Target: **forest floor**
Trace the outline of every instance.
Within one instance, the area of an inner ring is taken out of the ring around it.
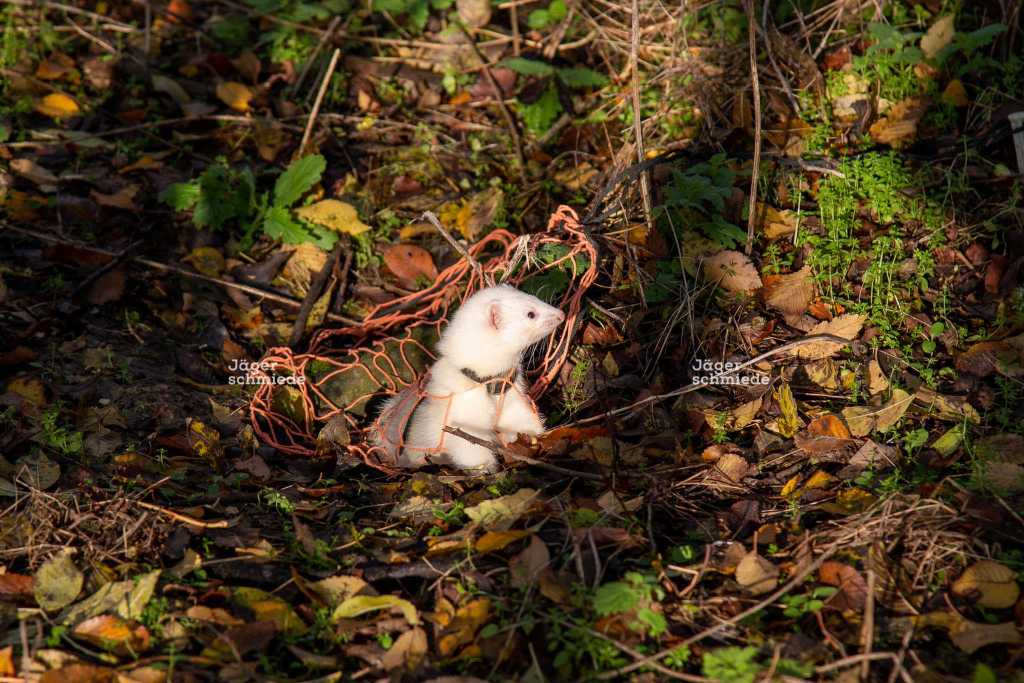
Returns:
[[[1024,13],[1019,2],[945,0],[631,3],[598,0],[65,0],[4,0],[0,19],[0,681],[724,681],[1024,681],[1024,285],[1024,134],[1015,155],[1012,126],[1024,127]],[[438,321],[484,270],[564,307],[572,324],[526,367],[551,435],[510,446],[500,473],[481,477],[441,467],[396,472],[367,451],[365,430],[380,397],[422,371]],[[268,375],[296,382],[257,386]]]

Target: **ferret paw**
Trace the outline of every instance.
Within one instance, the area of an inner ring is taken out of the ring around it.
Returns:
[[[447,450],[448,462],[457,468],[480,474],[489,474],[498,471],[500,465],[497,459],[490,449],[463,441],[461,444],[449,443]]]

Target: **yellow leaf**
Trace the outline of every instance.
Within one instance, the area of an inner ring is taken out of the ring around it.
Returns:
[[[504,195],[500,188],[492,188],[476,194],[467,200],[458,211],[455,217],[455,224],[459,231],[466,239],[471,240],[475,239],[482,229],[493,222],[503,201]]]
[[[416,607],[411,602],[392,595],[384,595],[380,596],[356,596],[347,599],[338,606],[333,613],[332,618],[335,621],[345,618],[353,618],[366,613],[383,609],[398,608],[402,611],[404,617],[412,625],[418,625],[420,621]]]
[[[804,487],[804,490],[821,489],[827,488],[828,486],[834,479],[833,477],[823,470],[818,470],[809,478]]]
[[[777,422],[779,433],[783,436],[788,438],[793,436],[799,428],[801,423],[797,413],[797,407],[791,389],[787,383],[783,383],[775,393],[781,414]]]
[[[218,277],[223,271],[225,267],[225,260],[223,255],[217,248],[210,246],[202,246],[194,249],[182,260],[191,264],[199,273],[212,277]]]
[[[253,96],[252,91],[246,86],[240,83],[228,81],[219,83],[216,88],[216,93],[219,99],[231,108],[237,111],[244,112],[249,111],[249,104]]]
[[[800,475],[794,475],[783,487],[779,495],[784,498],[789,498],[796,490],[800,480]]]
[[[510,530],[508,531],[488,531],[476,542],[475,547],[478,552],[485,553],[498,550],[516,541],[529,535],[531,532],[523,530]]]
[[[246,587],[240,587],[235,589],[233,596],[236,603],[252,611],[254,621],[273,621],[279,630],[289,635],[303,635],[308,631],[308,627],[301,619],[288,602],[281,598],[256,588]]]
[[[80,109],[76,101],[69,96],[62,93],[53,93],[46,96],[36,105],[35,110],[40,113],[53,118],[58,119],[78,114]]]
[[[929,59],[933,58],[952,41],[955,33],[954,15],[947,15],[940,18],[932,25],[921,39],[920,44],[921,49]]]
[[[341,233],[355,236],[372,229],[359,219],[356,209],[350,204],[334,199],[327,199],[299,208],[296,212],[299,217],[305,220]]]
[[[527,512],[539,495],[537,490],[525,488],[514,493],[491,500],[486,500],[474,506],[465,509],[465,514],[473,521],[490,531],[502,531],[507,530],[523,515]]]
[[[977,604],[982,607],[993,609],[1004,609],[1012,607],[1017,601],[1020,595],[1020,590],[1013,570],[998,562],[987,560],[982,560],[968,567],[957,581],[952,584],[953,594],[969,597],[977,594]]]

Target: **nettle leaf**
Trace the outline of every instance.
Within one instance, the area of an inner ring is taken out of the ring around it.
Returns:
[[[731,249],[739,244],[744,243],[747,238],[746,232],[735,225],[727,221],[720,214],[715,214],[710,221],[703,223],[699,226],[704,233],[711,239],[717,242],[727,249]]]
[[[532,103],[522,106],[522,113],[525,124],[530,131],[536,133],[542,133],[547,131],[557,117],[563,110],[556,91],[554,87],[550,85],[539,99]]]
[[[639,591],[629,584],[624,582],[610,582],[599,587],[595,593],[593,605],[596,612],[599,616],[604,616],[626,612],[634,608],[638,603],[641,597]]]
[[[220,229],[226,223],[235,219],[244,219],[250,216],[253,210],[255,185],[254,178],[248,169],[235,173],[225,166],[217,165],[209,168],[199,177],[200,192],[193,216],[193,223],[200,228]]]
[[[545,62],[518,57],[511,57],[501,62],[500,66],[511,70],[519,74],[529,76],[547,76],[555,73],[555,68]]]
[[[198,183],[194,181],[171,184],[158,195],[159,200],[176,211],[182,211],[192,208],[198,200],[200,195],[200,187]]]
[[[410,21],[418,30],[422,31],[426,26],[429,15],[430,6],[428,0],[413,0],[407,7],[407,13]]]
[[[289,207],[293,204],[319,181],[326,166],[325,158],[318,154],[306,156],[290,165],[287,170],[278,177],[274,189],[274,206],[279,207]]]
[[[553,23],[563,20],[568,15],[568,8],[564,0],[552,0],[547,9],[549,20]]]
[[[603,75],[593,70],[586,68],[562,68],[557,71],[558,78],[567,86],[573,88],[596,87],[603,87],[608,83],[608,79]]]
[[[538,30],[545,28],[552,22],[548,10],[544,9],[539,9],[530,12],[527,19],[527,23],[531,29]]]
[[[311,241],[309,233],[298,223],[292,219],[288,210],[282,206],[276,205],[269,208],[264,216],[263,229],[268,236],[274,239],[281,239],[284,243],[295,244]]]

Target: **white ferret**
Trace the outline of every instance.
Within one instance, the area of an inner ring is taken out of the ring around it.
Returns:
[[[545,338],[565,320],[564,313],[533,296],[505,284],[478,291],[463,302],[442,334],[436,348],[439,357],[430,369],[426,384],[422,391],[414,384],[386,402],[377,423],[375,441],[399,467],[418,468],[429,462],[452,465],[461,469],[491,472],[497,470],[498,462],[491,450],[444,431],[445,426],[457,428],[486,441],[506,443],[516,439],[518,434],[539,435],[544,431],[543,421],[526,392],[526,384],[522,376],[521,358],[527,348]]]

